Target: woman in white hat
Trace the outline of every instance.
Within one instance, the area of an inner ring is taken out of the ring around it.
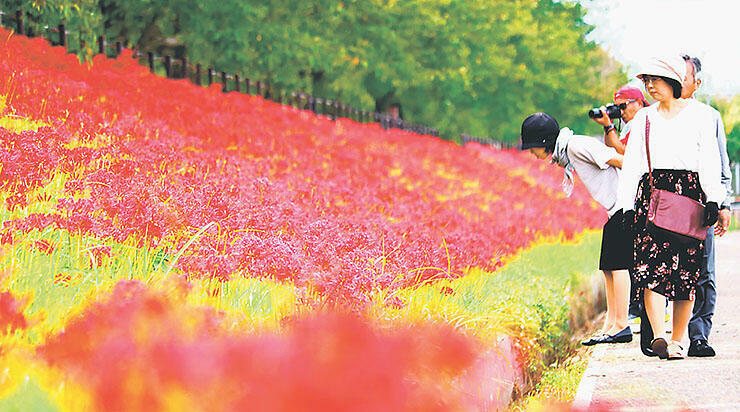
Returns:
[[[724,191],[720,183],[720,160],[716,138],[709,132],[713,130],[710,117],[696,105],[692,105],[680,98],[687,65],[680,56],[651,60],[638,75],[645,85],[647,91],[658,103],[640,110],[633,120],[630,139],[627,145],[619,185],[617,202],[624,211],[624,225],[634,232],[634,267],[631,273],[638,301],[644,297],[645,307],[655,339],[650,343],[653,353],[663,359],[682,359],[685,355],[682,343],[692,311],[696,282],[700,274],[703,245],[698,241],[682,244],[647,229],[647,210],[651,193],[646,145],[646,125],[649,125],[649,145],[654,187],[686,196],[705,204],[704,226],[710,226],[717,222],[718,204],[723,199]],[[673,301],[673,322],[670,342],[665,334],[664,313],[666,298]]]

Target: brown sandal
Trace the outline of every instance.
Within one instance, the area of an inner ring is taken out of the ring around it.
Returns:
[[[652,341],[651,346],[652,351],[657,354],[660,359],[668,359],[668,353],[667,349],[668,347],[666,340],[662,338],[657,338]]]

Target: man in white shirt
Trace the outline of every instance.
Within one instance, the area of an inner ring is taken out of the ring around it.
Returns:
[[[681,57],[686,61],[687,71],[686,77],[682,85],[682,98],[690,100],[692,104],[702,105],[706,110],[710,111],[714,124],[713,134],[716,136],[721,158],[722,175],[721,182],[727,189],[729,196],[721,203],[717,226],[708,228],[707,237],[705,243],[703,269],[697,285],[695,303],[692,317],[689,323],[689,337],[691,341],[688,353],[689,356],[707,357],[715,356],[715,351],[708,343],[708,338],[711,328],[716,299],[715,268],[714,235],[722,236],[727,230],[730,224],[731,184],[731,174],[727,152],[724,126],[719,112],[715,109],[693,99],[695,92],[701,84],[701,63],[698,58],[685,55]]]
[[[576,135],[567,127],[561,129],[553,117],[545,113],[535,113],[525,119],[522,124],[521,143],[520,150],[527,150],[539,159],[544,160],[550,158],[550,162],[564,168],[563,189],[568,197],[573,189],[575,171],[593,198],[606,209],[609,218],[602,232],[602,241],[599,268],[604,272],[607,297],[607,316],[602,330],[581,343],[586,346],[607,343],[626,343],[632,341],[632,333],[627,323],[627,316],[630,288],[629,269],[632,265],[632,240],[622,226],[622,212],[617,206],[617,190],[619,170],[622,165],[623,156],[614,149],[591,137]]]

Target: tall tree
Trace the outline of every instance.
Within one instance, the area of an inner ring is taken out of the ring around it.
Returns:
[[[613,91],[627,80],[620,66],[584,37],[592,29],[581,20],[585,12],[576,2],[552,0],[336,0],[222,0],[218,2],[189,0],[85,0],[98,3],[102,22],[109,38],[127,41],[141,49],[187,57],[192,61],[271,83],[272,87],[310,92],[320,97],[335,98],[364,109],[383,108],[391,103],[401,104],[406,120],[432,126],[453,139],[462,132],[511,141],[518,139],[520,121],[533,111],[547,111],[579,133],[598,133],[600,129],[584,115],[588,108],[608,102]],[[47,0],[47,4],[64,2],[69,0]]]

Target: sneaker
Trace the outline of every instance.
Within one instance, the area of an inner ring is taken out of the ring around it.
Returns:
[[[633,334],[639,334],[640,332],[640,326],[641,320],[639,316],[630,316],[628,319],[628,325],[631,330]]]
[[[688,356],[697,357],[712,357],[716,355],[715,350],[710,346],[706,340],[700,339],[691,341],[688,352]]]
[[[670,360],[678,360],[686,358],[684,354],[684,349],[680,343],[675,341],[671,340],[667,347],[668,356],[666,357]]]

